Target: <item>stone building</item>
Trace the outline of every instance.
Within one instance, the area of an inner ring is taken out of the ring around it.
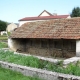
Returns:
[[[78,18],[62,19],[53,20],[45,21],[40,21],[36,22],[26,23],[14,31],[11,36],[9,40],[8,41],[10,48],[15,51],[20,51],[36,55],[44,56],[63,57],[67,57],[65,58],[76,56],[80,56],[80,19],[78,16]]]
[[[18,25],[14,23],[10,23],[9,26],[8,24],[6,29],[8,32],[12,32],[14,29],[18,28]]]

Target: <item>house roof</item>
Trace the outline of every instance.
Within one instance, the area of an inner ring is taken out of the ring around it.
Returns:
[[[80,39],[80,17],[76,17],[78,18],[63,19],[55,19],[57,20],[53,19],[55,20],[42,21],[27,23],[23,24],[22,27],[20,27],[13,32],[11,36],[11,38],[42,38],[57,39]]]
[[[24,21],[37,20],[44,20],[57,19],[66,18],[71,15],[57,15],[55,16],[45,16],[33,17],[26,17],[19,20],[20,21]]]
[[[45,10],[44,11],[40,13],[38,17],[45,12],[51,16],[53,15],[49,12]]]
[[[32,17],[25,17],[19,20],[20,21],[24,21],[37,20],[44,20],[57,19],[66,18],[71,15],[54,15],[49,12],[45,10],[38,15],[40,16]],[[49,16],[41,16],[45,11]]]

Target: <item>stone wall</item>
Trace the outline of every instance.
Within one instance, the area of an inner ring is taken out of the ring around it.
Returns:
[[[42,39],[29,39],[28,41],[27,39],[26,48],[26,52],[28,52],[28,53],[42,56],[46,56],[51,57],[49,56],[54,57],[66,57],[67,58],[72,57],[76,55],[76,50],[75,52],[76,48],[72,49],[71,48],[70,42],[73,42],[75,47],[76,47],[76,42],[73,40],[62,40],[64,41],[60,40],[51,40],[51,43],[49,43],[49,39],[43,39],[44,41],[42,44]],[[55,45],[55,41],[56,41],[60,44],[58,46],[57,42]],[[46,41],[46,45],[45,43]],[[64,43],[63,44],[63,42],[64,42]],[[44,45],[43,46],[43,44],[44,44]]]
[[[59,39],[55,40],[51,39],[10,39],[10,42],[8,39],[9,46],[10,44],[10,48],[14,51],[22,52],[29,53],[35,55],[37,55],[49,57],[63,57],[67,58],[72,57],[76,55],[76,41],[74,40],[64,40],[60,39],[59,41]]]
[[[26,47],[26,44],[24,43],[26,43],[24,39],[14,39],[8,38],[8,45],[11,50],[15,51],[24,52]]]
[[[3,66],[1,67],[9,69],[20,72],[24,75],[29,76],[33,76],[31,77],[35,76],[39,76],[37,77],[47,80],[80,80],[80,77],[78,76],[71,75],[65,74],[54,72],[49,71],[35,68],[28,67],[15,64],[6,62],[0,61],[0,66]]]

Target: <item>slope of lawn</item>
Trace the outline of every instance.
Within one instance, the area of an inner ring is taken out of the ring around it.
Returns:
[[[8,44],[4,42],[0,42],[0,48],[7,48],[8,46]]]
[[[18,72],[7,69],[0,67],[0,80],[42,80],[36,77],[29,77],[25,76]]]
[[[0,35],[0,48],[8,48],[8,46],[7,42],[8,38],[7,35]]]
[[[0,35],[0,40],[7,40],[8,39],[7,35]]]
[[[30,66],[31,67],[44,69],[57,72],[68,74],[80,76],[80,62],[78,62],[74,64],[69,64],[65,69],[63,66],[63,62],[61,61],[55,64],[47,61],[42,60],[32,56],[24,56],[16,54],[12,53],[14,52],[0,50],[0,59],[1,61],[5,61],[8,62],[22,65],[26,66]]]

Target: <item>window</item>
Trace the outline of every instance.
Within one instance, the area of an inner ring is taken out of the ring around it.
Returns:
[[[76,49],[76,43],[75,42],[71,42],[71,50],[75,51]]]
[[[63,49],[67,49],[65,50],[69,49],[69,41],[65,40],[63,42]]]
[[[41,47],[43,48],[47,48],[48,46],[48,41],[46,40],[41,40]]]
[[[35,41],[35,45],[36,49],[38,47],[40,47],[40,41],[41,40],[37,39]]]
[[[54,47],[53,40],[49,40],[49,47],[52,48]]]
[[[54,48],[61,49],[62,47],[60,41],[54,41]]]
[[[67,50],[71,50],[75,51],[76,49],[76,45],[75,41],[74,41],[67,40],[63,42],[63,48]]]
[[[30,41],[30,46],[35,46],[36,44],[35,45],[35,40],[33,39],[31,40]]]

